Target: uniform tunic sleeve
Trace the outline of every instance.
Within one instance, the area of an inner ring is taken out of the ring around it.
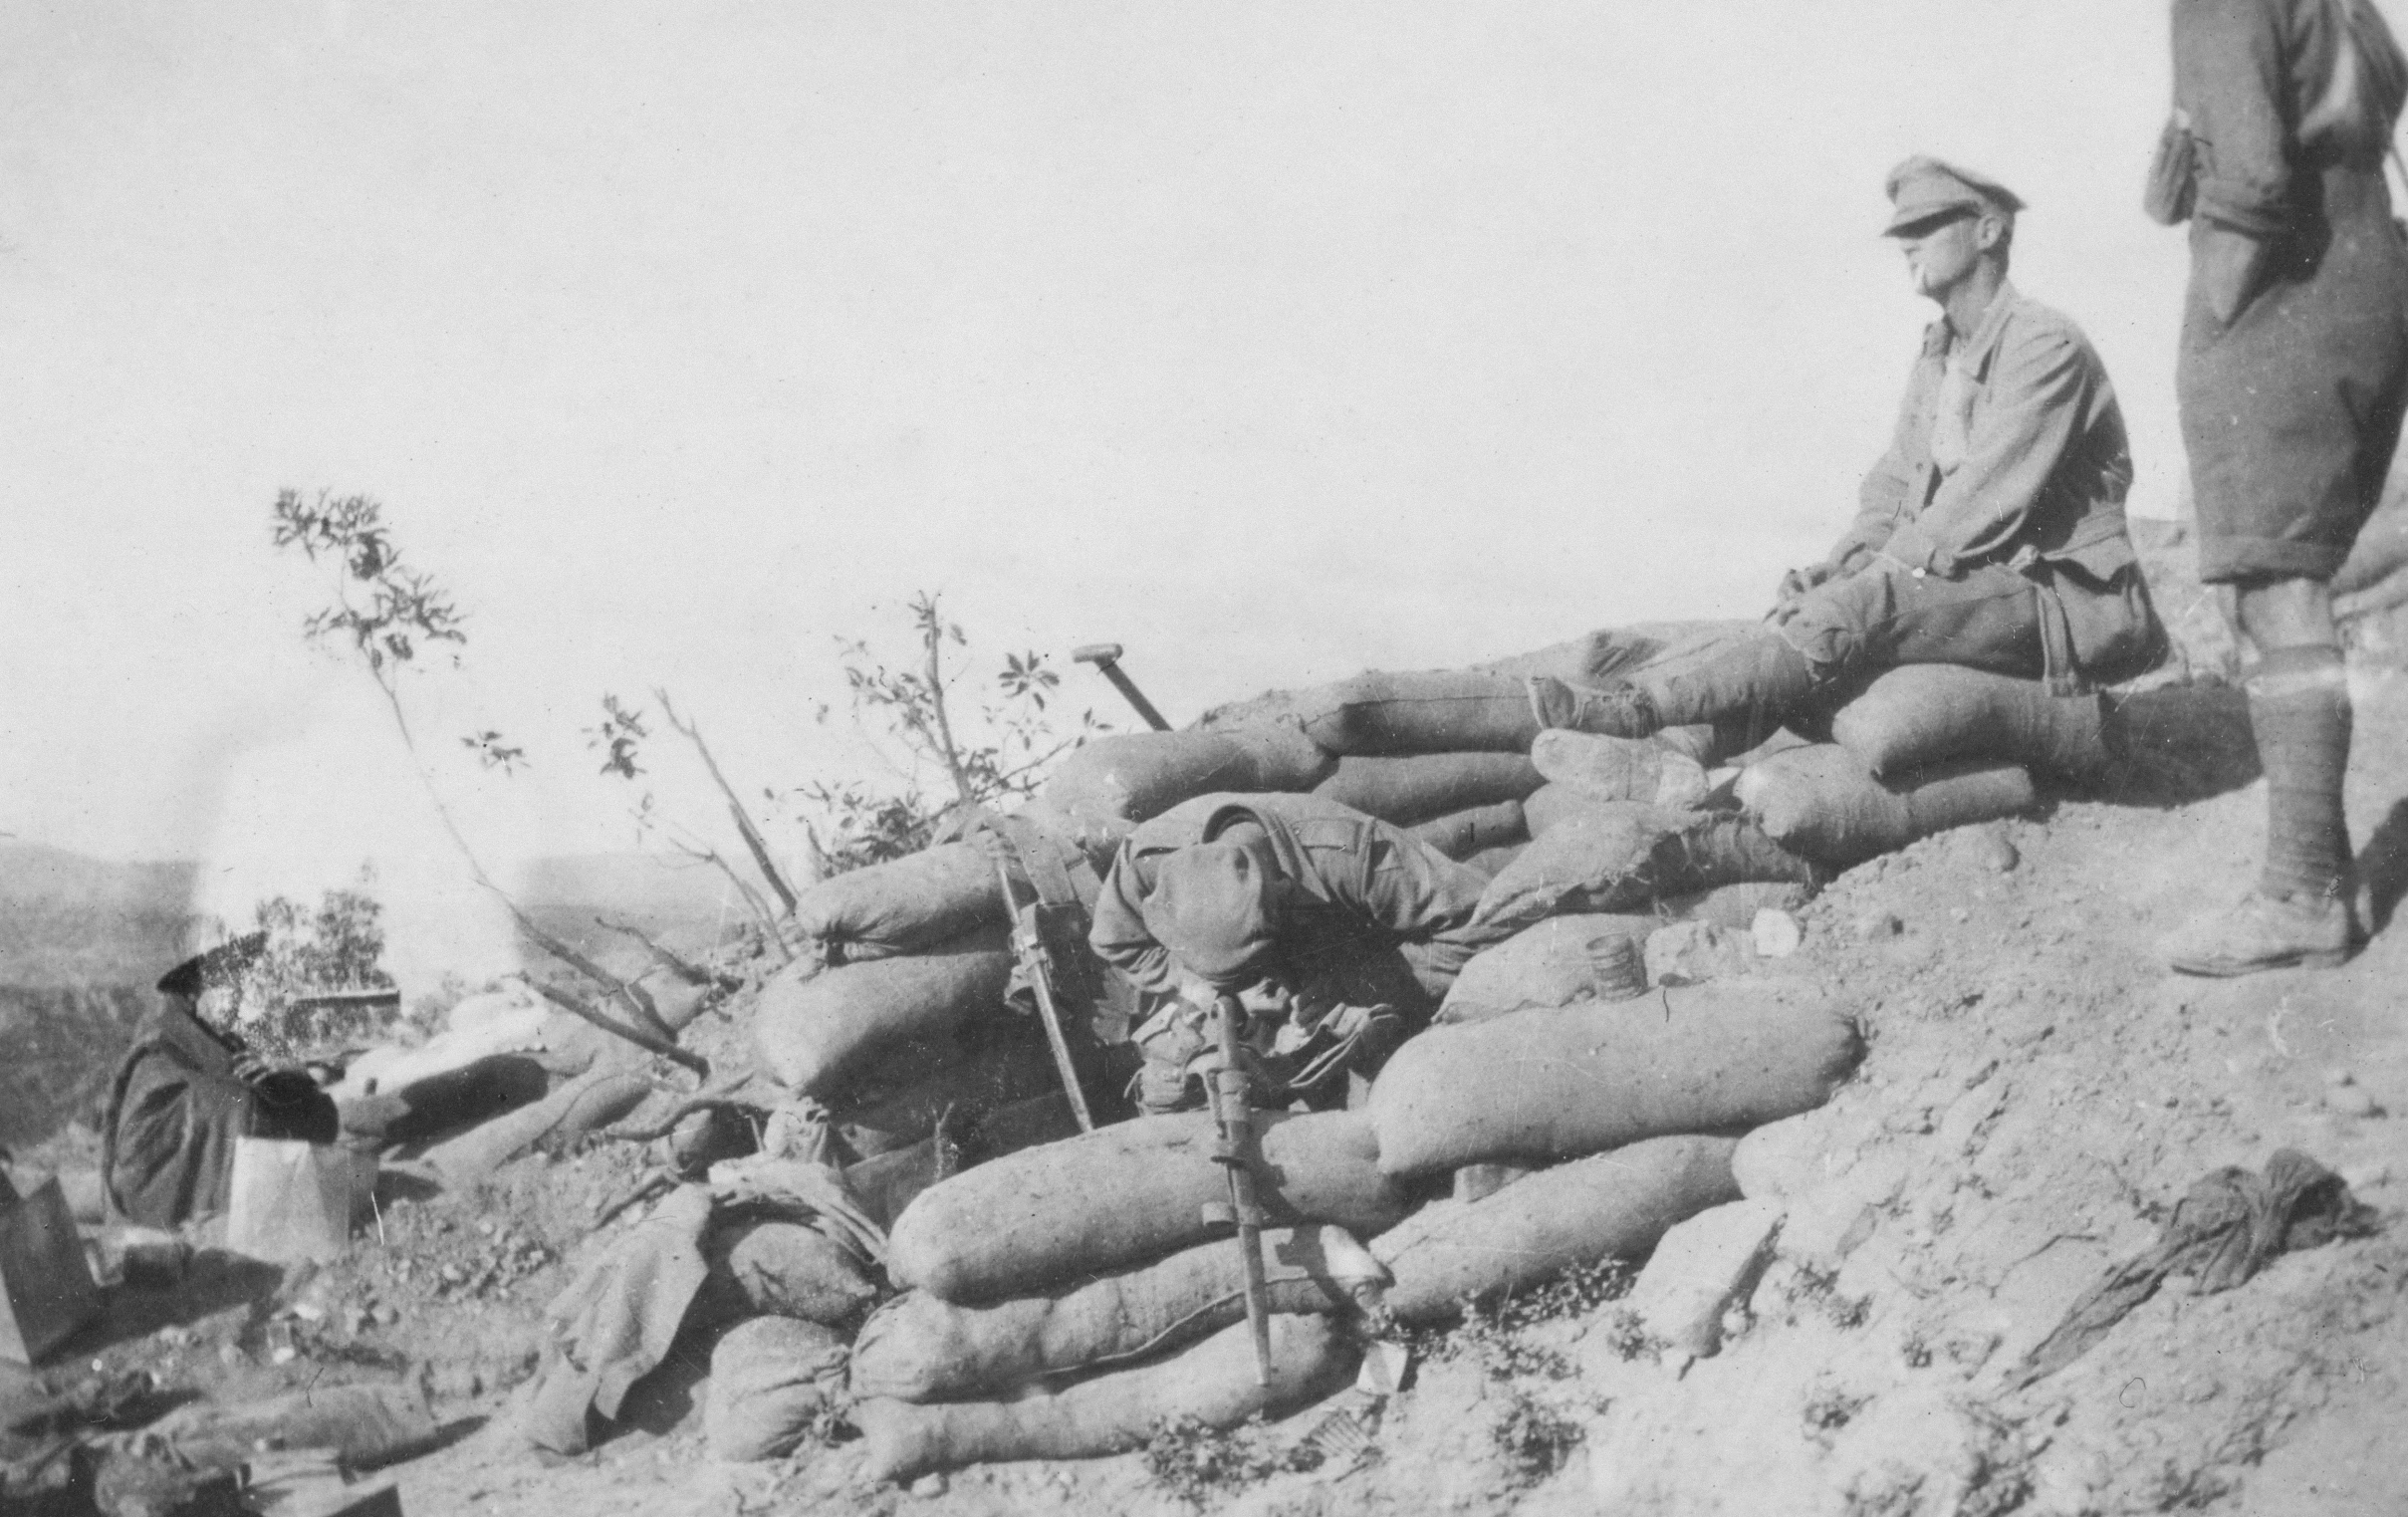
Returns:
[[[2019,324],[2002,340],[1979,411],[1970,429],[1965,459],[1945,476],[1927,509],[1893,535],[1884,551],[1907,566],[1946,575],[1998,553],[2021,534],[2047,485],[2078,438],[2103,376],[2084,347],[2064,331]]]
[[[2199,153],[2196,211],[2211,221],[2252,237],[2271,238],[2283,232],[2288,220],[2289,167],[2284,110],[2288,81],[2278,11],[2264,0],[2175,0],[2172,29],[2176,101],[2189,115]]]
[[[1101,885],[1090,913],[1089,946],[1101,960],[1131,981],[1142,992],[1167,993],[1174,989],[1168,952],[1154,938],[1140,911],[1145,888],[1140,873],[1141,867],[1133,842],[1124,842]]]
[[[191,1217],[224,1207],[235,1139],[250,1131],[255,1097],[246,1085],[186,1068],[162,1053],[142,1057],[125,1084],[120,1106],[113,1115],[113,1164],[106,1180],[118,1207],[128,1219],[147,1226],[173,1228]]]

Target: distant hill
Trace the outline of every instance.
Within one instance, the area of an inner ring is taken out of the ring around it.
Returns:
[[[194,918],[190,906],[197,870],[189,861],[111,863],[40,845],[0,842],[0,985],[68,987],[151,982],[182,956]]]
[[[25,1143],[42,1138],[71,1116],[97,1116],[106,1080],[152,1002],[151,983],[183,956],[195,924],[190,906],[196,867],[184,862],[109,862],[39,845],[0,841],[0,1143]]]

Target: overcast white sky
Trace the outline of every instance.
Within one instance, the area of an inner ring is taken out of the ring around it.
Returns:
[[[1880,227],[1884,171],[1911,150],[1961,157],[2026,195],[2017,281],[2082,322],[2106,357],[2134,429],[2140,510],[2168,510],[2181,464],[2171,401],[2183,245],[2138,213],[2139,183],[2167,98],[2164,6],[2125,0],[1830,0],[1714,4],[1107,4],[74,3],[0,11],[0,832],[104,855],[246,860],[242,889],[374,856],[388,876],[434,842],[360,681],[298,641],[323,583],[268,550],[267,511],[280,485],[367,492],[474,617],[466,676],[429,675],[414,692],[437,735],[491,724],[526,743],[536,767],[469,811],[499,853],[619,847],[628,831],[578,740],[601,692],[667,684],[700,716],[746,784],[791,783],[861,763],[811,711],[840,692],[835,635],[902,636],[901,601],[933,587],[991,652],[1109,638],[1174,720],[1218,700],[1361,668],[1460,664],[1639,617],[1754,615],[1780,570],[1824,548],[1885,436],[1924,320]],[[1081,696],[1125,723],[1108,688],[1066,665]]]

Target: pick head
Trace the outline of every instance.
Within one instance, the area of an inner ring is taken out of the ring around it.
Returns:
[[[1080,645],[1074,649],[1072,655],[1075,661],[1079,661],[1106,665],[1116,662],[1123,652],[1122,646],[1114,641]]]

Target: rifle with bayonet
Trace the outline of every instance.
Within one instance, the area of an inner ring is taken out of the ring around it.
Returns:
[[[1225,1168],[1230,1193],[1229,1220],[1234,1221],[1242,1261],[1246,1313],[1252,1336],[1259,1385],[1271,1384],[1270,1313],[1261,1241],[1262,1215],[1257,1185],[1261,1159],[1250,1104],[1247,1072],[1240,1055],[1245,1010],[1236,995],[1216,995],[1212,1009],[1221,1059],[1208,1084],[1218,1135],[1212,1157]]]

